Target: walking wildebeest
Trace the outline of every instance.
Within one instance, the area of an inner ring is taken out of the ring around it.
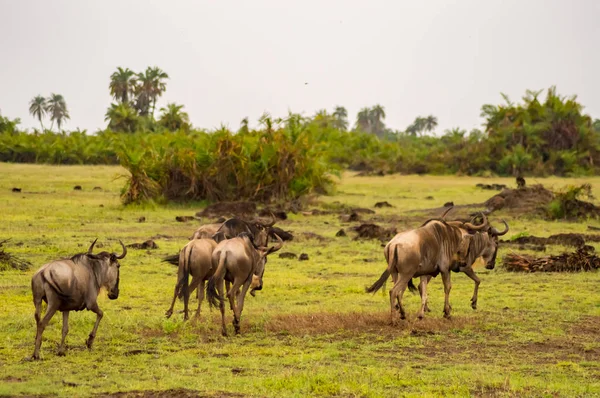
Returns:
[[[201,304],[204,298],[204,289],[205,281],[214,274],[214,270],[212,263],[212,254],[217,244],[213,239],[201,238],[203,239],[194,239],[187,243],[182,249],[179,254],[177,281],[172,302],[170,307],[165,314],[168,319],[172,315],[175,302],[178,296],[183,298],[184,302],[184,320],[188,320],[188,307],[189,297],[197,287],[198,289],[198,307],[195,316],[197,319],[200,315]],[[189,275],[192,274],[192,280],[188,287]]]
[[[467,245],[471,242],[463,237],[468,234],[466,230],[439,220],[435,220],[427,222],[419,228],[399,233],[386,245],[384,252],[388,266],[377,282],[365,290],[369,292],[375,292],[381,288],[391,274],[395,285],[390,291],[390,301],[392,324],[396,323],[394,319],[395,302],[396,300],[401,319],[405,319],[406,315],[402,303],[402,296],[412,278],[424,275],[436,275],[441,272],[445,293],[445,302],[444,313],[446,317],[450,316],[449,294],[451,289],[450,278],[450,267],[457,258],[461,246]],[[464,223],[468,228],[475,231],[481,230],[487,227],[487,221],[484,216],[484,224],[478,226],[468,223]],[[426,294],[422,299],[422,304],[418,316],[422,319],[426,302]]]
[[[68,330],[68,317],[70,311],[89,310],[97,314],[96,322],[86,342],[87,347],[91,350],[103,312],[98,306],[97,297],[100,289],[105,287],[108,291],[108,297],[112,300],[117,299],[119,295],[119,271],[120,265],[118,261],[126,256],[127,250],[124,244],[120,241],[123,251],[120,256],[115,253],[101,252],[96,254],[92,253],[97,238],[91,245],[86,253],[77,254],[69,259],[57,260],[44,265],[32,276],[32,284],[33,300],[35,307],[35,317],[37,328],[34,353],[31,359],[39,359],[39,354],[42,341],[42,333],[56,311],[61,311],[63,315],[62,338],[58,351],[58,356],[65,355],[65,341]],[[47,308],[43,319],[41,319],[42,301],[47,302]]]
[[[474,291],[471,300],[471,305],[473,309],[477,309],[478,292],[478,288],[481,282],[475,273],[472,267],[478,257],[482,257],[486,265],[486,269],[494,269],[498,248],[498,237],[506,234],[509,229],[508,225],[504,220],[500,220],[506,225],[504,231],[500,232],[495,228],[488,225],[487,230],[481,231],[473,231],[468,229],[463,222],[455,221],[448,221],[448,224],[457,226],[467,230],[468,234],[464,236],[465,241],[458,252],[457,259],[451,268],[452,271],[465,273],[468,277],[474,281]],[[428,283],[434,275],[425,275],[421,277],[419,288],[421,299],[425,301],[425,311],[429,311],[427,305],[427,297],[426,288]]]
[[[209,302],[212,307],[219,305],[222,317],[222,335],[227,336],[225,321],[225,312],[223,292],[223,283],[226,273],[229,273],[233,281],[233,285],[227,293],[231,309],[234,313],[233,323],[236,335],[240,333],[240,321],[244,303],[244,298],[248,289],[252,287],[252,291],[262,289],[262,280],[268,255],[278,250],[283,246],[283,242],[279,236],[275,235],[278,242],[276,246],[268,247],[263,246],[256,248],[251,240],[251,236],[247,233],[242,233],[236,237],[220,242],[213,252],[212,259],[213,268],[216,269],[214,275],[208,280],[207,294]]]

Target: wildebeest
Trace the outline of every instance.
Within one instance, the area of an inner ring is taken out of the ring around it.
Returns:
[[[249,288],[253,291],[262,289],[264,271],[268,255],[278,250],[283,246],[283,242],[279,236],[275,236],[278,242],[275,246],[269,248],[264,246],[255,247],[249,234],[245,232],[236,237],[220,242],[212,253],[212,263],[216,273],[208,280],[207,294],[209,302],[212,307],[219,305],[222,317],[222,335],[227,336],[225,321],[225,312],[223,292],[223,282],[227,272],[232,279],[233,284],[227,293],[231,309],[234,314],[233,323],[236,335],[240,332],[240,321],[246,293]]]
[[[215,223],[211,224],[206,224],[199,227],[189,239],[191,240],[195,239],[210,238],[215,234],[216,234],[219,229],[222,225],[224,223]]]
[[[469,230],[465,223],[454,221],[449,221],[448,224],[454,225],[467,230],[468,234],[464,236],[464,240],[457,254],[457,258],[451,268],[452,271],[465,273],[468,277],[474,281],[474,292],[470,302],[473,309],[477,309],[478,292],[478,288],[481,282],[475,273],[472,267],[475,261],[482,256],[486,269],[494,269],[498,248],[498,237],[506,234],[509,229],[508,224],[502,220],[506,228],[501,232],[487,224],[483,230],[479,231]],[[433,275],[421,276],[421,283],[419,286],[422,300],[426,302],[424,310],[428,312],[427,303],[426,287]]]
[[[200,238],[202,239],[194,239],[187,243],[181,250],[179,254],[179,258],[177,278],[173,299],[170,307],[166,312],[167,319],[172,315],[175,302],[178,296],[184,299],[184,320],[188,320],[188,307],[189,297],[198,287],[198,307],[195,316],[197,319],[200,314],[201,304],[204,298],[204,288],[205,282],[214,272],[212,265],[212,254],[217,244],[213,239]],[[188,286],[189,276],[192,275],[192,281]]]
[[[31,283],[35,308],[35,317],[37,329],[33,359],[38,359],[42,340],[42,333],[56,311],[61,311],[63,315],[62,338],[58,351],[61,356],[65,354],[65,341],[68,330],[68,317],[70,311],[90,310],[97,315],[96,322],[86,342],[87,347],[91,350],[103,312],[98,306],[97,297],[100,289],[105,287],[108,291],[108,297],[112,300],[117,299],[119,295],[119,271],[120,265],[118,261],[126,256],[127,250],[124,244],[120,241],[123,251],[120,256],[115,253],[101,252],[96,254],[92,253],[97,238],[85,253],[76,254],[69,259],[57,260],[44,265],[33,275]],[[41,319],[42,301],[48,302],[47,308],[43,319]]]
[[[453,262],[458,259],[457,254],[461,246],[470,243],[463,237],[469,233],[465,230],[440,220],[429,220],[419,228],[399,233],[386,245],[384,252],[388,267],[377,281],[365,291],[369,292],[375,292],[381,288],[391,274],[395,286],[390,290],[390,302],[392,323],[395,323],[394,314],[395,307],[399,310],[401,319],[405,319],[406,315],[402,303],[402,296],[412,278],[424,275],[436,275],[441,272],[445,293],[445,302],[444,313],[446,317],[450,316],[449,294],[451,289],[450,278],[450,268]],[[464,223],[468,228],[476,231],[486,228],[487,220],[484,224],[477,226],[470,223]],[[423,293],[422,305],[418,315],[422,319],[426,303],[426,292]],[[398,306],[393,305],[395,300]]]
[[[251,237],[254,247],[264,247],[268,245],[269,230],[275,223],[275,217],[271,215],[271,221],[264,223],[257,220],[247,221],[237,218],[233,218],[226,220],[218,230],[215,235],[217,235],[217,241],[234,238],[243,233],[247,233]]]

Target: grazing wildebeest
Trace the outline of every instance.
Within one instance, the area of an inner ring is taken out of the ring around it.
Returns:
[[[70,311],[89,310],[97,314],[96,322],[86,342],[87,347],[91,350],[103,312],[98,306],[97,297],[101,288],[107,288],[109,299],[113,300],[119,297],[119,271],[120,265],[118,261],[126,256],[127,250],[124,244],[120,241],[123,251],[120,256],[115,253],[101,252],[96,254],[92,253],[97,238],[91,245],[86,253],[77,254],[69,259],[57,260],[44,265],[32,276],[32,284],[33,300],[35,307],[35,317],[37,329],[33,359],[39,359],[39,354],[42,341],[42,333],[56,311],[61,311],[63,315],[62,338],[58,351],[61,356],[65,354],[65,339],[68,332],[68,317]],[[45,316],[41,320],[42,301],[48,302]]]
[[[222,225],[224,223],[215,223],[211,224],[206,224],[199,227],[189,239],[191,240],[193,239],[212,238],[213,235],[216,234],[219,229]]]
[[[470,302],[473,309],[477,309],[478,292],[478,288],[481,282],[475,273],[472,267],[478,257],[482,257],[485,264],[486,269],[494,269],[498,248],[498,237],[506,234],[509,229],[508,225],[504,220],[500,220],[505,224],[505,228],[501,233],[495,228],[488,225],[483,231],[473,231],[468,229],[464,223],[456,221],[449,221],[448,223],[467,230],[468,234],[464,236],[464,242],[459,249],[457,258],[450,270],[465,273],[468,277],[474,281],[474,292]],[[428,311],[426,289],[427,285],[433,276],[430,275],[421,276],[421,283],[419,287],[421,298],[425,300],[425,311]]]
[[[251,236],[247,233],[242,233],[236,237],[220,242],[213,252],[212,259],[213,268],[216,269],[214,275],[208,280],[207,294],[209,302],[213,308],[219,305],[222,317],[222,335],[227,336],[225,321],[225,312],[223,292],[223,282],[227,272],[232,279],[233,284],[227,293],[231,309],[234,314],[233,323],[236,335],[240,332],[240,321],[246,293],[250,287],[253,291],[262,289],[262,280],[268,255],[278,250],[283,246],[283,242],[279,236],[275,236],[278,242],[275,246],[269,248],[263,246],[256,248],[251,240]]]
[[[217,244],[213,239],[200,238],[202,239],[194,239],[187,243],[181,250],[179,254],[177,281],[172,302],[170,307],[166,312],[167,319],[172,315],[175,302],[178,296],[184,299],[184,320],[188,320],[188,307],[189,297],[198,287],[198,307],[195,316],[197,319],[200,315],[201,304],[204,298],[204,288],[205,282],[214,272],[212,264],[212,254]],[[188,286],[189,276],[192,275],[192,281]]]
[[[236,237],[242,233],[246,233],[251,237],[254,248],[267,246],[270,228],[275,224],[275,217],[271,215],[271,221],[264,223],[257,220],[251,221],[250,222],[242,220],[238,218],[232,218],[225,221],[215,235],[222,235],[216,239],[218,240],[222,240],[222,238],[229,239]]]
[[[402,303],[402,296],[412,278],[424,275],[433,275],[442,274],[445,292],[445,302],[444,313],[446,317],[450,316],[449,294],[451,289],[450,278],[450,268],[453,262],[458,259],[457,254],[461,246],[470,243],[463,237],[469,233],[465,230],[440,220],[429,220],[419,228],[399,233],[385,246],[384,253],[388,266],[377,282],[365,290],[369,292],[375,292],[381,288],[391,274],[395,286],[390,290],[390,300],[392,323],[395,323],[394,314],[395,307],[399,310],[401,319],[405,319],[406,315]],[[484,224],[478,226],[468,223],[464,223],[468,228],[475,231],[481,230],[487,227],[487,221],[484,216]],[[422,319],[426,302],[426,292],[422,299],[422,305],[418,315]],[[397,305],[393,305],[396,300]]]

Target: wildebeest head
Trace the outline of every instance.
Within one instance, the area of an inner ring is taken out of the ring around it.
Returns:
[[[477,232],[464,235],[457,254],[459,265],[461,268],[472,264],[478,257],[482,257],[486,265],[485,264],[486,269],[494,269],[499,243],[498,236],[501,236],[507,233],[509,228],[507,223],[503,219],[502,221],[505,225],[505,230],[501,232],[490,226],[486,232]]]
[[[264,273],[268,255],[277,251],[280,250],[283,245],[283,240],[275,233],[275,237],[277,241],[277,244],[271,247],[262,246],[257,248],[258,253],[259,255],[255,270],[252,276],[251,289],[251,294],[256,290],[262,290],[263,281],[262,281]]]
[[[276,221],[274,216],[271,212],[271,220],[267,222],[263,222],[259,220],[253,221],[253,225],[255,229],[254,236],[254,242],[257,247],[264,247],[268,245],[268,240],[270,233],[271,229]]]
[[[85,256],[97,264],[92,266],[97,281],[100,285],[108,290],[108,296],[110,300],[118,299],[119,293],[120,267],[119,260],[125,258],[127,250],[122,241],[119,241],[123,250],[121,255],[117,255],[116,253],[102,252],[93,255],[93,249],[97,239],[91,244]]]

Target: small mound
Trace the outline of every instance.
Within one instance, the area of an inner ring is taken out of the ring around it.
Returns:
[[[498,194],[491,197],[483,204],[491,211],[500,210],[506,208],[520,213],[541,212],[553,200],[555,196],[553,192],[545,188],[540,183],[529,187],[525,187],[517,189],[506,188]]]
[[[196,216],[205,217],[218,217],[222,216],[233,217],[237,217],[254,216],[256,212],[257,208],[255,203],[251,202],[239,201],[241,202],[220,202],[209,205],[203,210],[197,213]]]
[[[274,237],[275,234],[280,237],[283,241],[289,241],[293,240],[294,237],[290,231],[285,231],[280,228],[276,227],[271,227],[269,234],[270,238],[274,240],[276,240],[275,235]]]
[[[358,233],[357,237],[354,239],[378,239],[383,241],[391,239],[397,232],[396,228],[384,228],[380,226],[375,224],[365,223],[353,228],[354,231]]]
[[[592,246],[586,246],[579,247],[574,253],[566,253],[556,256],[548,256],[537,258],[526,255],[519,255],[512,253],[507,254],[504,258],[503,263],[505,270],[512,272],[573,272],[588,271],[600,269],[600,258],[594,254],[595,250]]]
[[[152,240],[147,240],[147,241],[140,243],[135,243],[128,245],[127,246],[127,247],[135,249],[144,249],[142,250],[149,249],[157,249],[158,245]]]
[[[570,233],[560,233],[562,234],[557,234],[547,237],[527,236],[522,236],[510,241],[501,241],[502,243],[515,244],[549,245],[559,245],[579,247],[583,246],[586,240],[583,234]]]
[[[6,239],[7,240],[0,241],[0,270],[12,269],[21,270],[26,270],[31,267],[31,263],[25,260],[22,260],[6,252],[3,248],[4,244],[10,240]]]

